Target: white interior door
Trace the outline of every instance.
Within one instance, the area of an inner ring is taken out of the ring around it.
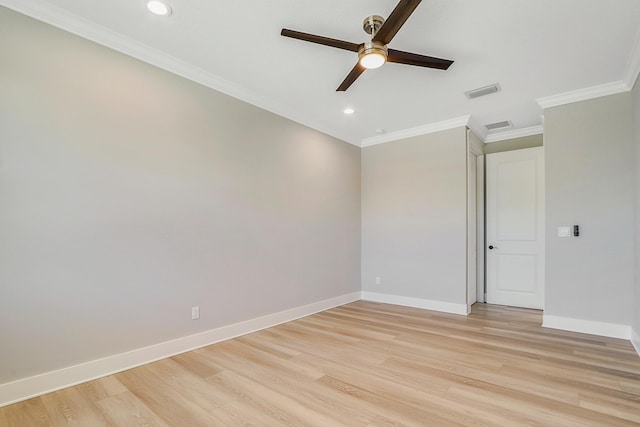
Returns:
[[[544,154],[543,146],[486,155],[487,213],[486,250],[487,262],[487,302],[497,304],[540,309],[544,307]]]

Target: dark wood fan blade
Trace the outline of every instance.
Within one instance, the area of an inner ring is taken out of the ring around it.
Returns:
[[[366,69],[358,62],[345,79],[337,89],[336,91],[346,91],[355,81]]]
[[[358,44],[336,39],[315,35],[297,31],[288,29],[282,29],[281,34],[283,36],[319,44],[355,52],[358,52],[360,44]]]
[[[386,45],[390,42],[409,17],[421,2],[421,0],[400,0],[400,1],[391,13],[380,29],[378,31],[373,38],[373,41],[381,42]]]
[[[454,61],[438,58],[402,51],[392,49],[388,49],[388,54],[387,61],[391,62],[438,69],[447,70]]]

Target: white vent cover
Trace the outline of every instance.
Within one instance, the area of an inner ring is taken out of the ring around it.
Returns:
[[[465,96],[470,99],[476,98],[482,96],[498,92],[500,90],[500,86],[496,83],[491,85],[475,89],[465,92]]]
[[[513,125],[510,121],[499,121],[501,122],[497,122],[484,125],[489,130],[493,130],[510,127]]]

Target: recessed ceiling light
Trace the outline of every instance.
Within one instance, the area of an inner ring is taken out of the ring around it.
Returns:
[[[352,108],[345,108],[343,111],[344,114],[347,115],[351,115],[355,113],[355,110]]]
[[[172,10],[171,10],[170,6],[162,1],[156,0],[151,0],[147,2],[147,8],[153,13],[157,15],[163,16],[167,16],[171,14]]]

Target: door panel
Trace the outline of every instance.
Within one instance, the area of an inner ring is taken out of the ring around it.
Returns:
[[[512,151],[487,155],[487,290],[487,302],[506,305],[542,309],[544,305],[544,157],[543,146],[529,149]]]
[[[524,293],[531,293],[536,292],[536,283],[535,279],[536,261],[535,256],[527,255],[508,255],[496,254],[497,269],[496,286],[498,290],[503,291],[519,292]]]
[[[535,160],[526,160],[506,161],[502,159],[499,163],[497,172],[498,176],[495,183],[498,197],[496,201],[497,205],[496,209],[498,232],[498,240],[521,241],[527,240],[531,241],[536,239],[536,193],[535,170],[536,164]]]

